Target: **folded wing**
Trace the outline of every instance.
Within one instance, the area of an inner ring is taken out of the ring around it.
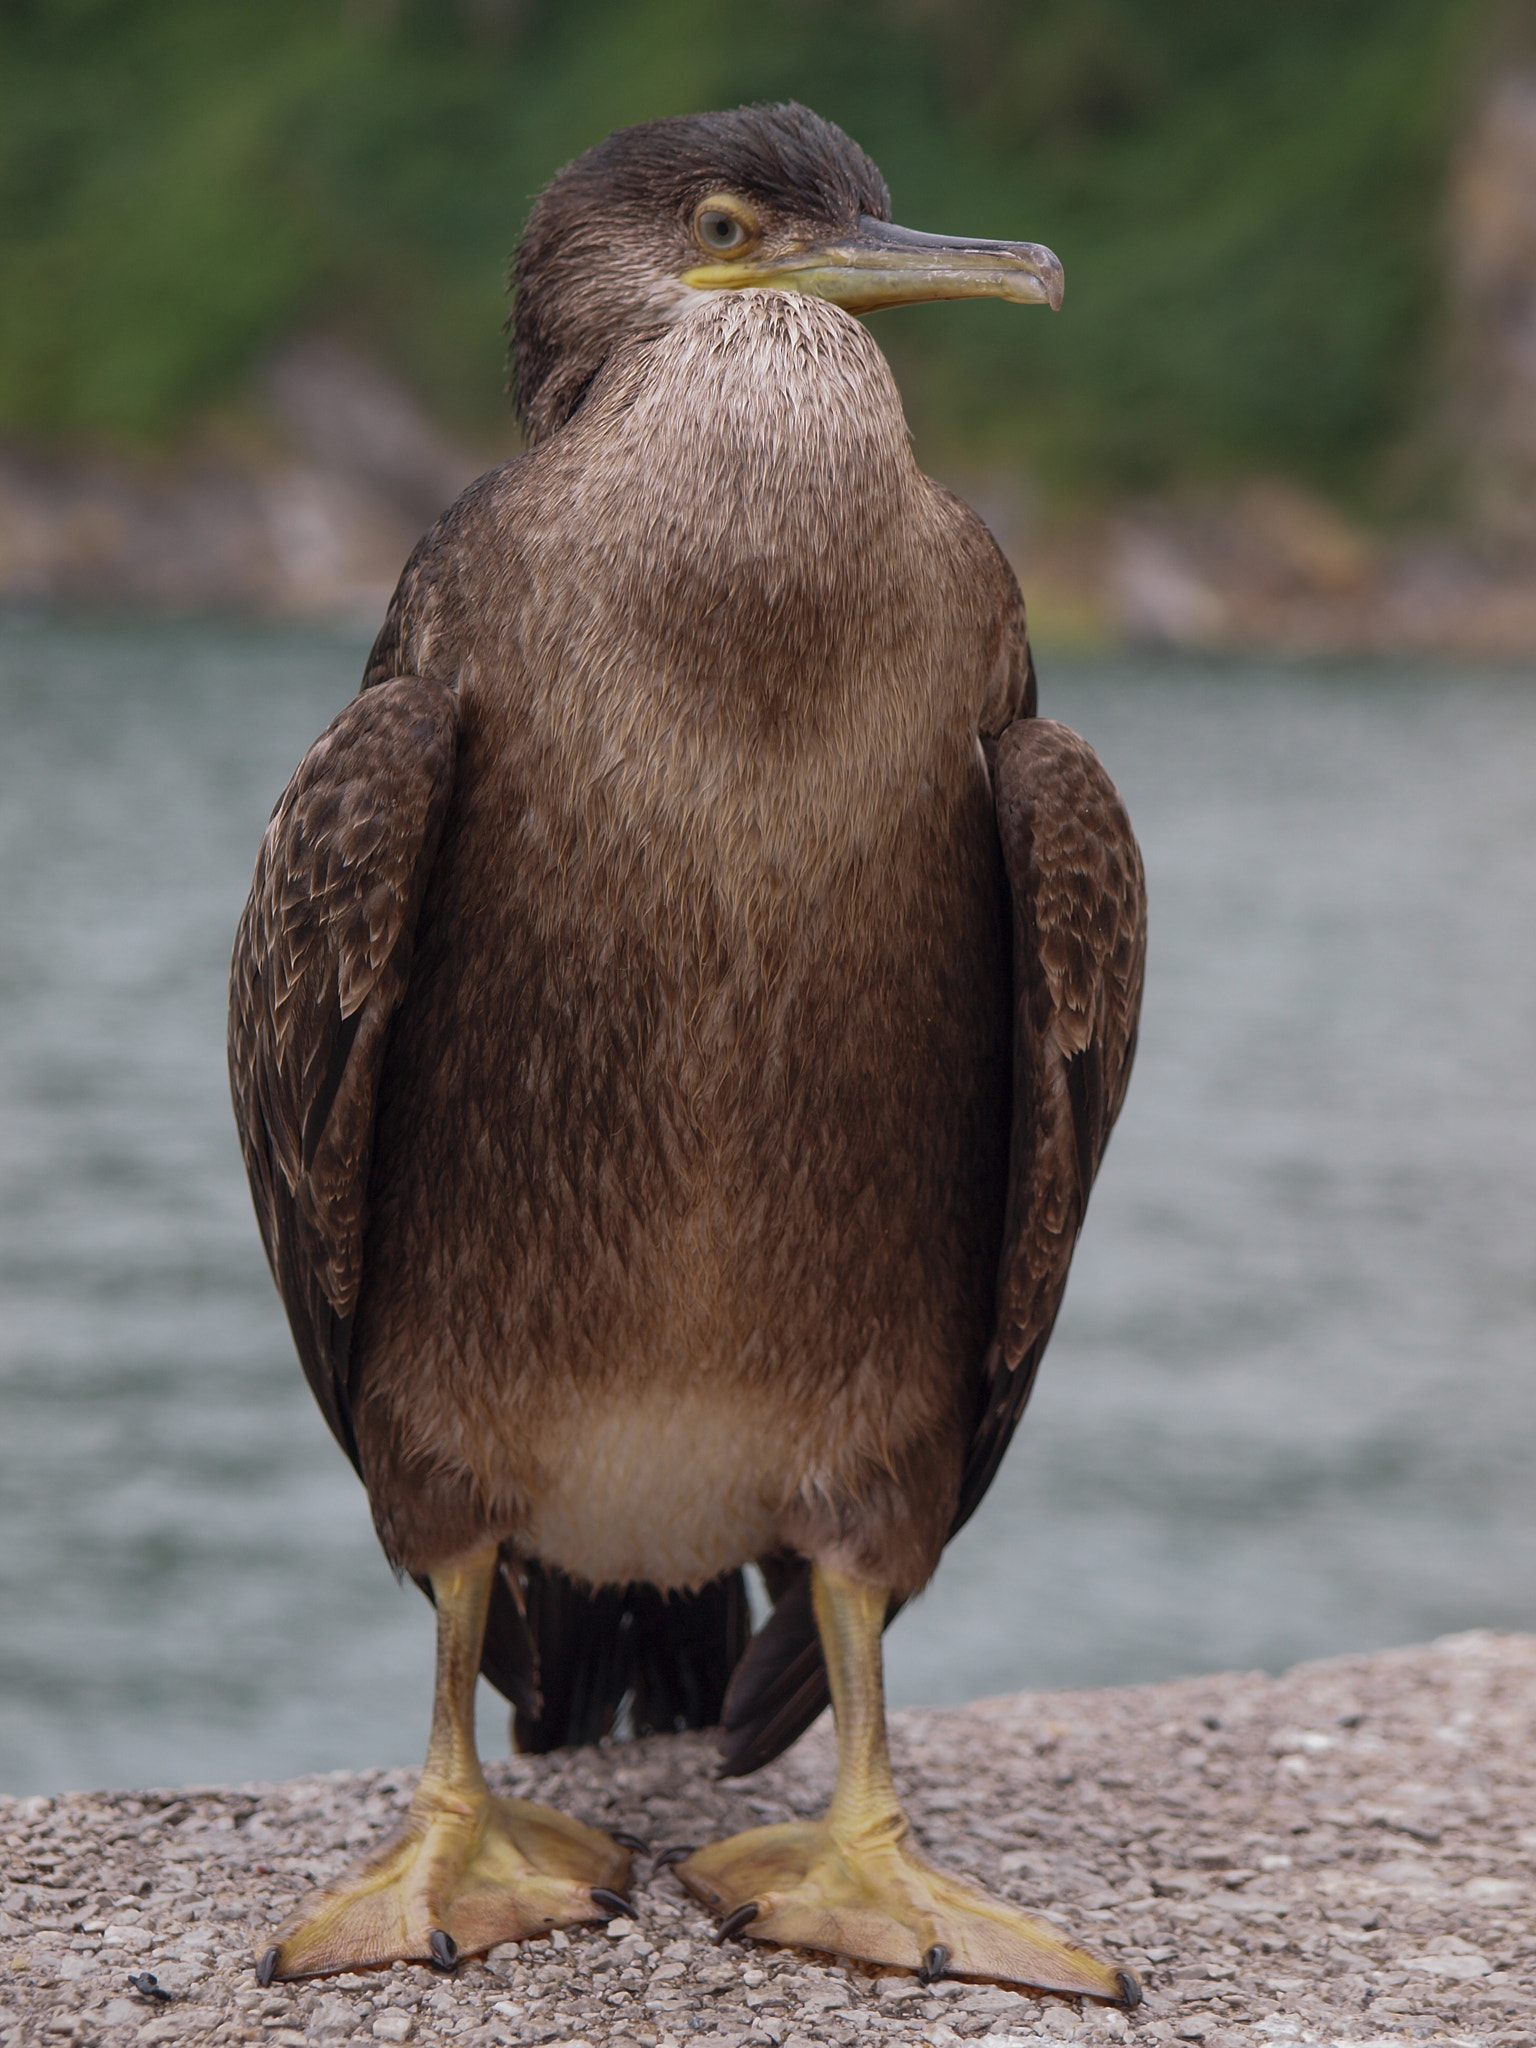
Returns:
[[[1015,721],[998,743],[994,772],[998,824],[1012,901],[1014,1045],[1010,1188],[999,1277],[997,1330],[985,1362],[981,1408],[966,1460],[953,1532],[963,1526],[987,1491],[1020,1417],[1061,1303],[1090,1190],[1128,1084],[1139,1020],[1146,946],[1145,880],[1139,850],[1119,794],[1087,741],[1057,722],[1035,718]]]
[[[408,979],[416,926],[452,792],[458,727],[455,691],[446,685],[404,675],[371,687],[352,700],[308,751],[277,805],[264,836],[232,960],[228,1052],[235,1113],[262,1237],[309,1384],[332,1430],[355,1466],[358,1460],[351,1416],[349,1351],[360,1282],[377,1093],[390,1024]]]

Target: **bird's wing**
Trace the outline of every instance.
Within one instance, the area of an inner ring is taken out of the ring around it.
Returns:
[[[355,1465],[358,1461],[350,1410],[347,1361],[359,1288],[377,1091],[391,1020],[406,985],[417,919],[440,839],[454,776],[459,716],[452,686],[400,675],[368,689],[350,702],[306,754],[272,814],[260,848],[252,889],[238,929],[232,963],[228,1050],[235,1113],[263,1241],[309,1384],[332,1430]]]
[[[993,768],[998,825],[1012,904],[1013,1099],[1009,1195],[999,1276],[997,1328],[984,1364],[981,1406],[966,1460],[953,1533],[967,1521],[988,1489],[1021,1415],[1060,1306],[1091,1186],[1122,1103],[1135,1050],[1145,961],[1146,905],[1142,861],[1124,806],[1097,756],[1083,739],[1057,722],[1023,717],[1009,726],[997,744]]]

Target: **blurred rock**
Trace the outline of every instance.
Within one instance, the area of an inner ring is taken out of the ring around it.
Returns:
[[[1112,536],[1107,565],[1107,592],[1111,616],[1124,638],[1145,644],[1196,645],[1219,643],[1228,623],[1227,606],[1174,534],[1142,525],[1124,525]]]
[[[1325,649],[1369,643],[1377,594],[1377,549],[1368,536],[1322,499],[1280,479],[1256,479],[1229,493],[1144,508],[1131,521],[1122,521],[1108,548],[1105,576],[1109,609],[1122,634],[1134,640],[1191,646],[1273,645]]]
[[[283,352],[271,365],[264,383],[272,413],[294,448],[322,475],[348,482],[358,491],[391,504],[416,528],[423,531],[485,465],[446,439],[403,389],[375,366],[332,340],[304,340]]]
[[[1333,655],[1368,653],[1456,654],[1497,661],[1536,657],[1536,575],[1523,555],[1496,556],[1465,532],[1373,536],[1326,502],[1289,483],[1260,479],[1222,494],[1136,504],[1072,530],[1033,533],[1013,552],[1038,644],[1133,644],[1199,649],[1269,649]]]
[[[414,541],[489,461],[454,444],[425,416],[406,392],[375,367],[328,340],[309,340],[288,349],[271,364],[258,394],[254,433],[168,457],[0,448],[0,604],[144,609],[165,613],[226,609],[283,615],[379,617]]]
[[[1536,549],[1536,72],[1521,69],[1498,79],[1471,124],[1450,190],[1448,249],[1455,326],[1447,439],[1464,506],[1480,535],[1507,546]]]

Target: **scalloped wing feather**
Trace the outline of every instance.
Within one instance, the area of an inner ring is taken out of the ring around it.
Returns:
[[[1124,1097],[1135,1049],[1145,964],[1146,904],[1142,861],[1123,803],[1091,746],[1055,720],[1016,720],[998,741],[993,772],[998,821],[1013,910],[1014,1093],[1009,1197],[999,1278],[997,1334],[985,1360],[982,1408],[967,1460],[955,1530],[968,1519],[987,1489],[1022,1413],[1059,1308],[1092,1183]]]
[[[458,727],[452,687],[410,676],[379,684],[352,700],[308,751],[274,810],[261,846],[232,961],[228,1051],[235,1114],[261,1233],[309,1383],[337,1439],[356,1464],[347,1375],[351,1331],[361,1277],[368,1180],[379,1078],[391,1020],[405,987],[417,920],[451,796]]]

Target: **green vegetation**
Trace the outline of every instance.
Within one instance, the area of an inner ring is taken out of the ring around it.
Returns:
[[[287,333],[321,326],[346,333],[402,372],[431,405],[462,428],[485,430],[502,414],[501,280],[526,202],[559,164],[616,125],[689,108],[793,95],[845,125],[883,165],[899,219],[915,226],[1048,240],[1067,266],[1068,306],[1059,319],[991,305],[921,309],[879,322],[922,434],[962,456],[1029,463],[1055,493],[1146,486],[1260,464],[1361,494],[1433,358],[1440,184],[1491,0],[786,0],[173,0],[0,0],[0,432],[166,442],[238,394],[261,354]]]

